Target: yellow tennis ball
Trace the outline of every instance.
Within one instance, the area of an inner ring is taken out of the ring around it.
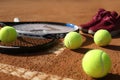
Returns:
[[[4,26],[6,27],[1,28],[0,33],[0,40],[5,43],[9,43],[15,41],[17,37],[17,33],[15,29],[13,27],[9,26]]]
[[[74,32],[70,32],[65,36],[64,40],[64,44],[67,48],[72,49],[78,49],[82,44],[82,35],[81,37],[80,33]]]
[[[94,41],[96,45],[101,46],[106,46],[110,43],[112,38],[111,39],[111,34],[106,30],[100,29],[102,30],[98,30],[95,34],[94,37]]]
[[[82,65],[83,69],[87,75],[88,75],[94,78],[100,78],[106,76],[109,72],[111,68],[111,60],[109,56],[106,52],[103,51],[98,49],[93,49],[95,50],[91,50],[87,52],[84,56],[82,60]]]

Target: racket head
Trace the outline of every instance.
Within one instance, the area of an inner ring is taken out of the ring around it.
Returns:
[[[64,38],[67,33],[72,31],[76,31],[79,32],[79,30],[78,26],[74,25],[75,24],[66,23],[52,22],[13,22],[15,23],[11,22],[8,22],[4,23],[4,24],[12,26],[15,28],[18,34],[18,36],[22,36],[35,38],[50,39],[57,39]]]
[[[4,22],[0,23],[1,28],[2,27],[5,26],[5,25],[14,27],[17,30],[22,32],[18,32],[18,36],[19,36],[15,42],[7,44],[0,42],[0,52],[5,53],[15,54],[19,55],[19,53],[31,53],[45,50],[49,48],[54,44],[56,43],[58,39],[64,38],[67,33],[71,31],[75,31],[79,32],[79,31],[78,27],[72,24],[67,23],[66,25],[66,23],[52,22]],[[39,27],[43,26],[41,27],[48,27],[44,29],[50,28],[49,29],[54,31],[55,30],[57,31],[53,33],[48,33],[47,31],[47,33],[42,35],[39,33],[35,33],[33,32],[40,31],[41,31],[41,28],[37,28]],[[59,31],[58,33],[59,28],[61,31],[61,27],[63,27],[62,29],[66,28],[67,29],[71,28],[69,29],[71,30],[64,30],[63,32]],[[28,34],[31,33],[30,30],[31,31],[32,30],[32,34]],[[23,35],[23,31],[25,32]],[[50,26],[55,26],[53,27]],[[58,28],[55,27],[60,27]]]

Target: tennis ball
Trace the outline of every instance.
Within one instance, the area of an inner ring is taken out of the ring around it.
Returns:
[[[70,32],[65,36],[64,40],[64,44],[67,48],[71,49],[75,49],[79,48],[82,44],[82,35],[81,37],[80,33],[74,32]]]
[[[100,78],[106,76],[109,72],[111,68],[111,60],[107,53],[101,50],[97,49],[93,49],[93,50],[88,51],[84,56],[82,60],[82,67],[86,74],[94,78]]]
[[[0,33],[0,40],[5,43],[9,43],[15,41],[17,37],[17,33],[15,29],[13,27],[9,26],[4,26],[6,27],[1,28]]]
[[[101,46],[106,46],[110,43],[112,38],[111,39],[111,34],[106,30],[101,29],[97,31],[94,36],[94,41],[96,45]]]

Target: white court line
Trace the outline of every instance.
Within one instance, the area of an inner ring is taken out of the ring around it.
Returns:
[[[76,80],[74,79],[62,77],[60,77],[56,75],[47,74],[43,72],[34,71],[30,71],[30,70],[18,67],[13,66],[11,65],[0,63],[0,72],[8,74],[19,77],[30,80]]]
[[[58,45],[49,51],[50,52],[54,53],[57,57],[59,55],[64,51],[65,47],[63,44],[64,43],[59,43]]]

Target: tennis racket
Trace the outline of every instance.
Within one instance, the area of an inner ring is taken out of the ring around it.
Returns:
[[[72,24],[68,23],[52,22],[3,22],[1,23],[0,24],[1,27],[5,26],[5,25],[14,27],[16,30],[18,34],[18,37],[16,41],[12,43],[7,43],[7,44],[0,42],[0,51],[2,52],[19,53],[24,52],[26,53],[31,52],[40,51],[52,46],[54,42],[55,44],[59,38],[60,39],[64,38],[67,33],[73,31],[79,32],[79,29],[77,25]]]

